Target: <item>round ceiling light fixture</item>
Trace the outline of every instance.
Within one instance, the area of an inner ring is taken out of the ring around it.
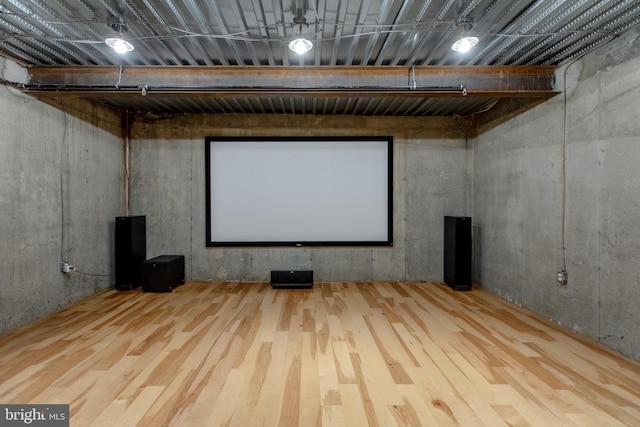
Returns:
[[[124,54],[134,50],[134,46],[127,41],[121,38],[105,38],[105,43],[112,48],[119,54]]]
[[[105,39],[105,43],[112,48],[119,54],[124,54],[134,50],[134,46],[123,38],[123,33],[127,32],[128,28],[126,24],[122,22],[120,18],[115,16],[111,16],[107,18],[107,25],[115,32],[119,33],[120,37],[111,37]]]
[[[290,50],[300,55],[304,54],[313,48],[313,43],[305,38],[304,37],[305,32],[308,27],[306,20],[303,16],[295,16],[292,26],[294,31],[298,38],[290,42],[288,46]]]
[[[456,26],[461,34],[461,38],[456,41],[451,47],[451,49],[457,52],[462,53],[466,53],[470,51],[479,41],[478,37],[470,36],[465,35],[472,30],[474,23],[474,18],[470,16],[463,16],[456,22]]]
[[[311,41],[303,38],[298,38],[289,43],[288,47],[292,51],[300,55],[305,53],[312,49],[313,45]]]
[[[462,37],[453,44],[451,48],[453,50],[462,53],[467,53],[478,43],[479,39],[476,37]]]

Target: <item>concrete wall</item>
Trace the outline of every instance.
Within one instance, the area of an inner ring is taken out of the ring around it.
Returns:
[[[64,107],[58,102],[56,107],[33,99],[5,86],[0,86],[0,333],[33,321],[62,308],[77,300],[113,284],[113,232],[115,215],[122,215],[122,166],[123,152],[119,116],[88,104],[66,101]],[[91,276],[75,272],[67,275],[60,273],[59,264],[63,257],[83,272],[102,276]]]
[[[465,123],[455,119],[393,118],[239,115],[196,115],[135,122],[133,127],[131,215],[147,215],[147,257],[174,253],[186,255],[186,274],[191,279],[236,280],[268,280],[271,269],[313,269],[316,281],[367,280],[442,279],[443,215],[465,215],[467,208],[468,155]],[[331,248],[206,248],[205,243],[205,175],[204,138],[215,135],[234,136],[266,135],[297,136],[323,136],[394,135],[394,246],[378,248],[365,247]]]
[[[636,307],[640,297],[640,226],[637,219],[640,209],[640,127],[637,122],[640,108],[640,48],[637,43],[638,31],[633,31],[573,64],[559,69],[557,73],[558,89],[562,89],[566,69],[566,129],[563,121],[564,95],[559,96],[493,129],[479,129],[479,135],[473,143],[473,171],[472,182],[475,251],[474,278],[486,288],[613,348],[640,361],[640,310]],[[566,199],[565,228],[566,266],[569,276],[569,283],[563,287],[556,281],[556,273],[563,268],[562,241],[563,213],[563,138],[566,138]]]

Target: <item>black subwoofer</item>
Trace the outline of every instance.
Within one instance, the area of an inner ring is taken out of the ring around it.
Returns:
[[[472,221],[470,217],[461,217],[445,216],[444,223],[444,282],[453,289],[461,291],[471,290],[472,286],[471,270],[472,266]]]
[[[184,283],[185,268],[184,255],[162,255],[157,257],[147,260],[142,263],[142,292],[171,292],[172,289]]]
[[[116,217],[115,232],[115,257],[116,279],[115,287],[119,290],[129,290],[137,288],[141,285],[141,264],[146,258],[146,233],[145,216],[125,216],[121,217]]]

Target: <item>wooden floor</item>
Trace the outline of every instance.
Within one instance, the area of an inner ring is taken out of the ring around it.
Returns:
[[[0,403],[70,403],[71,426],[242,426],[494,426],[640,426],[640,370],[639,365],[554,326],[513,305],[484,291],[455,292],[438,283],[317,283],[312,290],[273,290],[266,283],[190,282],[168,294],[108,291],[84,300],[48,318],[0,338]]]

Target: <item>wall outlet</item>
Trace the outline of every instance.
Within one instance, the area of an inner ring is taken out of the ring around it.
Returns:
[[[61,262],[60,265],[60,271],[64,273],[70,273],[72,269],[72,267],[70,263],[68,262]]]
[[[568,275],[567,271],[564,270],[557,273],[557,279],[560,284],[565,285],[567,284],[568,280]]]

